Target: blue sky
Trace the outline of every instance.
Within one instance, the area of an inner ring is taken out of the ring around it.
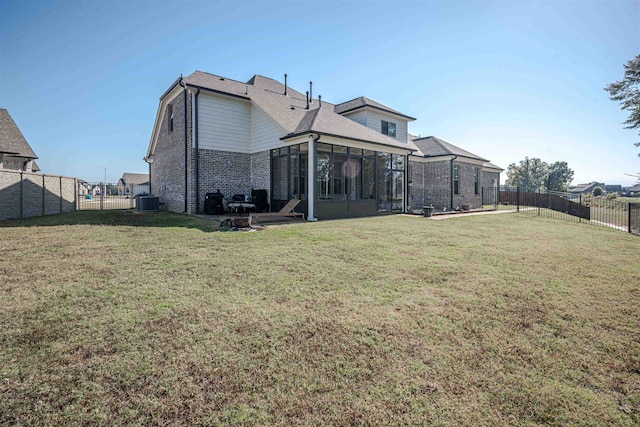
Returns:
[[[280,80],[288,72],[290,85],[303,92],[312,80],[315,94],[334,104],[364,95],[418,119],[409,125],[411,133],[437,136],[505,167],[526,157],[538,157],[547,162],[566,161],[575,172],[574,184],[592,181],[629,185],[636,180],[626,174],[640,172],[639,149],[632,145],[640,139],[637,131],[622,128],[628,114],[611,101],[602,87],[623,77],[623,64],[640,53],[640,1],[336,1],[210,1],[90,0],[57,1],[1,0],[0,5],[0,107],[8,110],[39,157],[38,162],[44,173],[74,176],[90,181],[101,181],[106,167],[108,181],[115,181],[125,172],[148,172],[144,160],[161,95],[177,77],[201,70],[246,82],[255,73]]]

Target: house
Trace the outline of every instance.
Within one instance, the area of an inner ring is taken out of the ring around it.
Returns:
[[[131,173],[124,173],[122,177],[119,180],[117,185],[118,187],[118,195],[135,195],[143,193],[150,193],[149,183],[149,174]]]
[[[624,187],[623,189],[622,185],[605,185],[604,187],[604,191],[607,193],[620,193],[620,194],[624,192]]]
[[[488,182],[497,184],[500,168],[479,157],[440,140],[443,153],[437,156],[426,148],[437,139],[413,141],[407,127],[415,118],[363,96],[335,105],[312,95],[312,83],[305,93],[289,88],[286,75],[283,83],[256,74],[246,83],[199,71],[187,76],[178,78],[161,97],[145,161],[149,163],[150,189],[170,211],[198,213],[203,211],[205,194],[219,191],[228,198],[236,194],[249,195],[253,189],[267,190],[272,211],[277,211],[293,198],[302,200],[297,211],[304,212],[309,220],[407,212],[426,203],[423,194],[444,192],[440,209],[450,209],[464,203],[479,206],[481,201],[480,187]],[[451,167],[436,180],[424,165],[429,163]]]
[[[633,186],[626,189],[627,195],[631,197],[633,197],[640,196],[640,183],[638,183]]]
[[[579,184],[573,187],[571,187],[569,191],[572,193],[579,194],[591,194],[596,187],[601,187],[604,191],[605,185],[604,183],[593,182],[588,183],[584,184]]]
[[[432,205],[437,210],[456,210],[466,205],[477,208],[483,205],[483,190],[489,188],[494,189],[499,187],[499,177],[503,169],[490,163],[488,160],[467,151],[439,138],[432,136],[426,137],[414,137],[412,140],[419,150],[409,157],[411,168],[411,198],[413,206]]]
[[[40,169],[34,160],[38,158],[9,113],[6,109],[0,108],[0,169],[21,171],[28,172],[38,172]]]

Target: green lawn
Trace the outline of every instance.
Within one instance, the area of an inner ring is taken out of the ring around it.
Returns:
[[[640,238],[619,231],[560,220],[515,214],[469,216],[436,221],[419,217],[397,216],[279,225],[254,233],[219,232],[215,220],[164,213],[136,214],[130,211],[83,212],[0,224],[0,425],[440,425],[444,426],[549,425],[638,425],[640,418]]]

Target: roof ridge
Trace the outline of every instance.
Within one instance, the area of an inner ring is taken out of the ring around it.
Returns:
[[[221,78],[224,80],[229,80],[238,83],[247,85],[246,84],[248,83],[237,80],[220,75],[215,74],[208,72],[199,70],[195,70],[194,73],[198,72],[201,73],[209,75],[209,76]],[[188,77],[190,76],[185,76]]]

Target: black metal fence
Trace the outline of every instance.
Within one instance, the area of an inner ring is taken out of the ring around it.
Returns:
[[[77,189],[77,210],[99,210],[122,209],[136,209],[136,196],[140,194],[147,194],[149,190],[149,185],[129,185],[125,186],[111,183],[96,182],[92,183],[80,180],[78,180]]]
[[[608,199],[604,196],[595,196],[588,194],[557,192],[534,189],[502,187],[496,191],[497,203],[494,209],[500,209],[541,216],[552,217],[595,225],[608,227],[635,234],[640,234],[640,203],[629,203],[612,199]],[[485,200],[485,189],[483,189],[483,207],[491,209],[490,204],[492,196],[490,190]]]

